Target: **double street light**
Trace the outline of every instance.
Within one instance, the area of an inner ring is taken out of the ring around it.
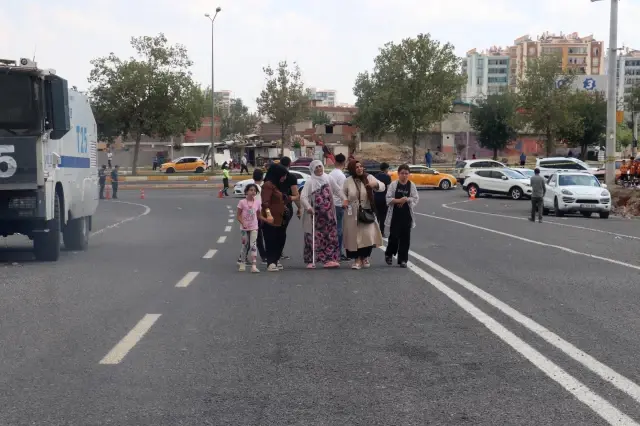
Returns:
[[[215,131],[215,111],[216,103],[215,99],[214,80],[214,23],[217,16],[220,11],[221,13],[221,7],[217,7],[213,16],[207,12],[204,16],[208,18],[211,22],[211,74],[212,108],[211,135],[211,164],[213,167],[214,159],[214,153]]]

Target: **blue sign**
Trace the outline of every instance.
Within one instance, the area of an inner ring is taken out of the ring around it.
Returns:
[[[586,78],[583,83],[583,88],[586,90],[591,91],[596,89],[596,80],[592,78],[588,77],[590,78]]]

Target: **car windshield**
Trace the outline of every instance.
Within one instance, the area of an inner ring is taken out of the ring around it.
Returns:
[[[600,183],[596,177],[589,175],[559,175],[559,186],[581,186],[600,187]]]
[[[12,130],[25,130],[40,131],[41,124],[40,121],[41,114],[38,110],[38,103],[40,96],[38,84],[36,79],[30,75],[25,73],[5,73],[0,76],[0,93],[2,93],[0,100],[0,129]]]
[[[455,168],[464,168],[466,164],[466,162],[464,161],[458,161],[457,163],[456,161]]]
[[[507,169],[503,169],[505,170],[501,170],[501,172],[505,173],[507,176],[513,179],[521,179],[525,178],[522,174],[516,171]]]
[[[533,170],[518,170],[516,171],[526,177],[530,178],[531,177],[535,174]]]

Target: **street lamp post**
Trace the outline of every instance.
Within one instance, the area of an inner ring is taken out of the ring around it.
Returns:
[[[212,108],[211,135],[211,163],[212,169],[214,164],[214,157],[215,127],[215,111],[216,103],[215,99],[214,80],[214,23],[217,16],[220,11],[221,13],[221,7],[217,7],[215,10],[215,14],[212,17],[208,12],[203,16],[207,17],[211,22],[211,74]]]
[[[608,70],[607,117],[606,158],[605,167],[606,173],[605,181],[607,185],[615,185],[615,164],[616,142],[616,129],[617,123],[616,119],[617,103],[617,52],[618,48],[617,44],[618,22],[618,4],[619,0],[611,0],[610,17],[610,24]],[[591,2],[601,1],[603,0],[591,0]]]

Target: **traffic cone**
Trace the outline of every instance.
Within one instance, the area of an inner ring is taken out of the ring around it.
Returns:
[[[144,189],[140,189],[140,199],[143,199],[144,201],[145,197]]]
[[[223,190],[220,190],[218,193],[218,198],[223,198]]]

